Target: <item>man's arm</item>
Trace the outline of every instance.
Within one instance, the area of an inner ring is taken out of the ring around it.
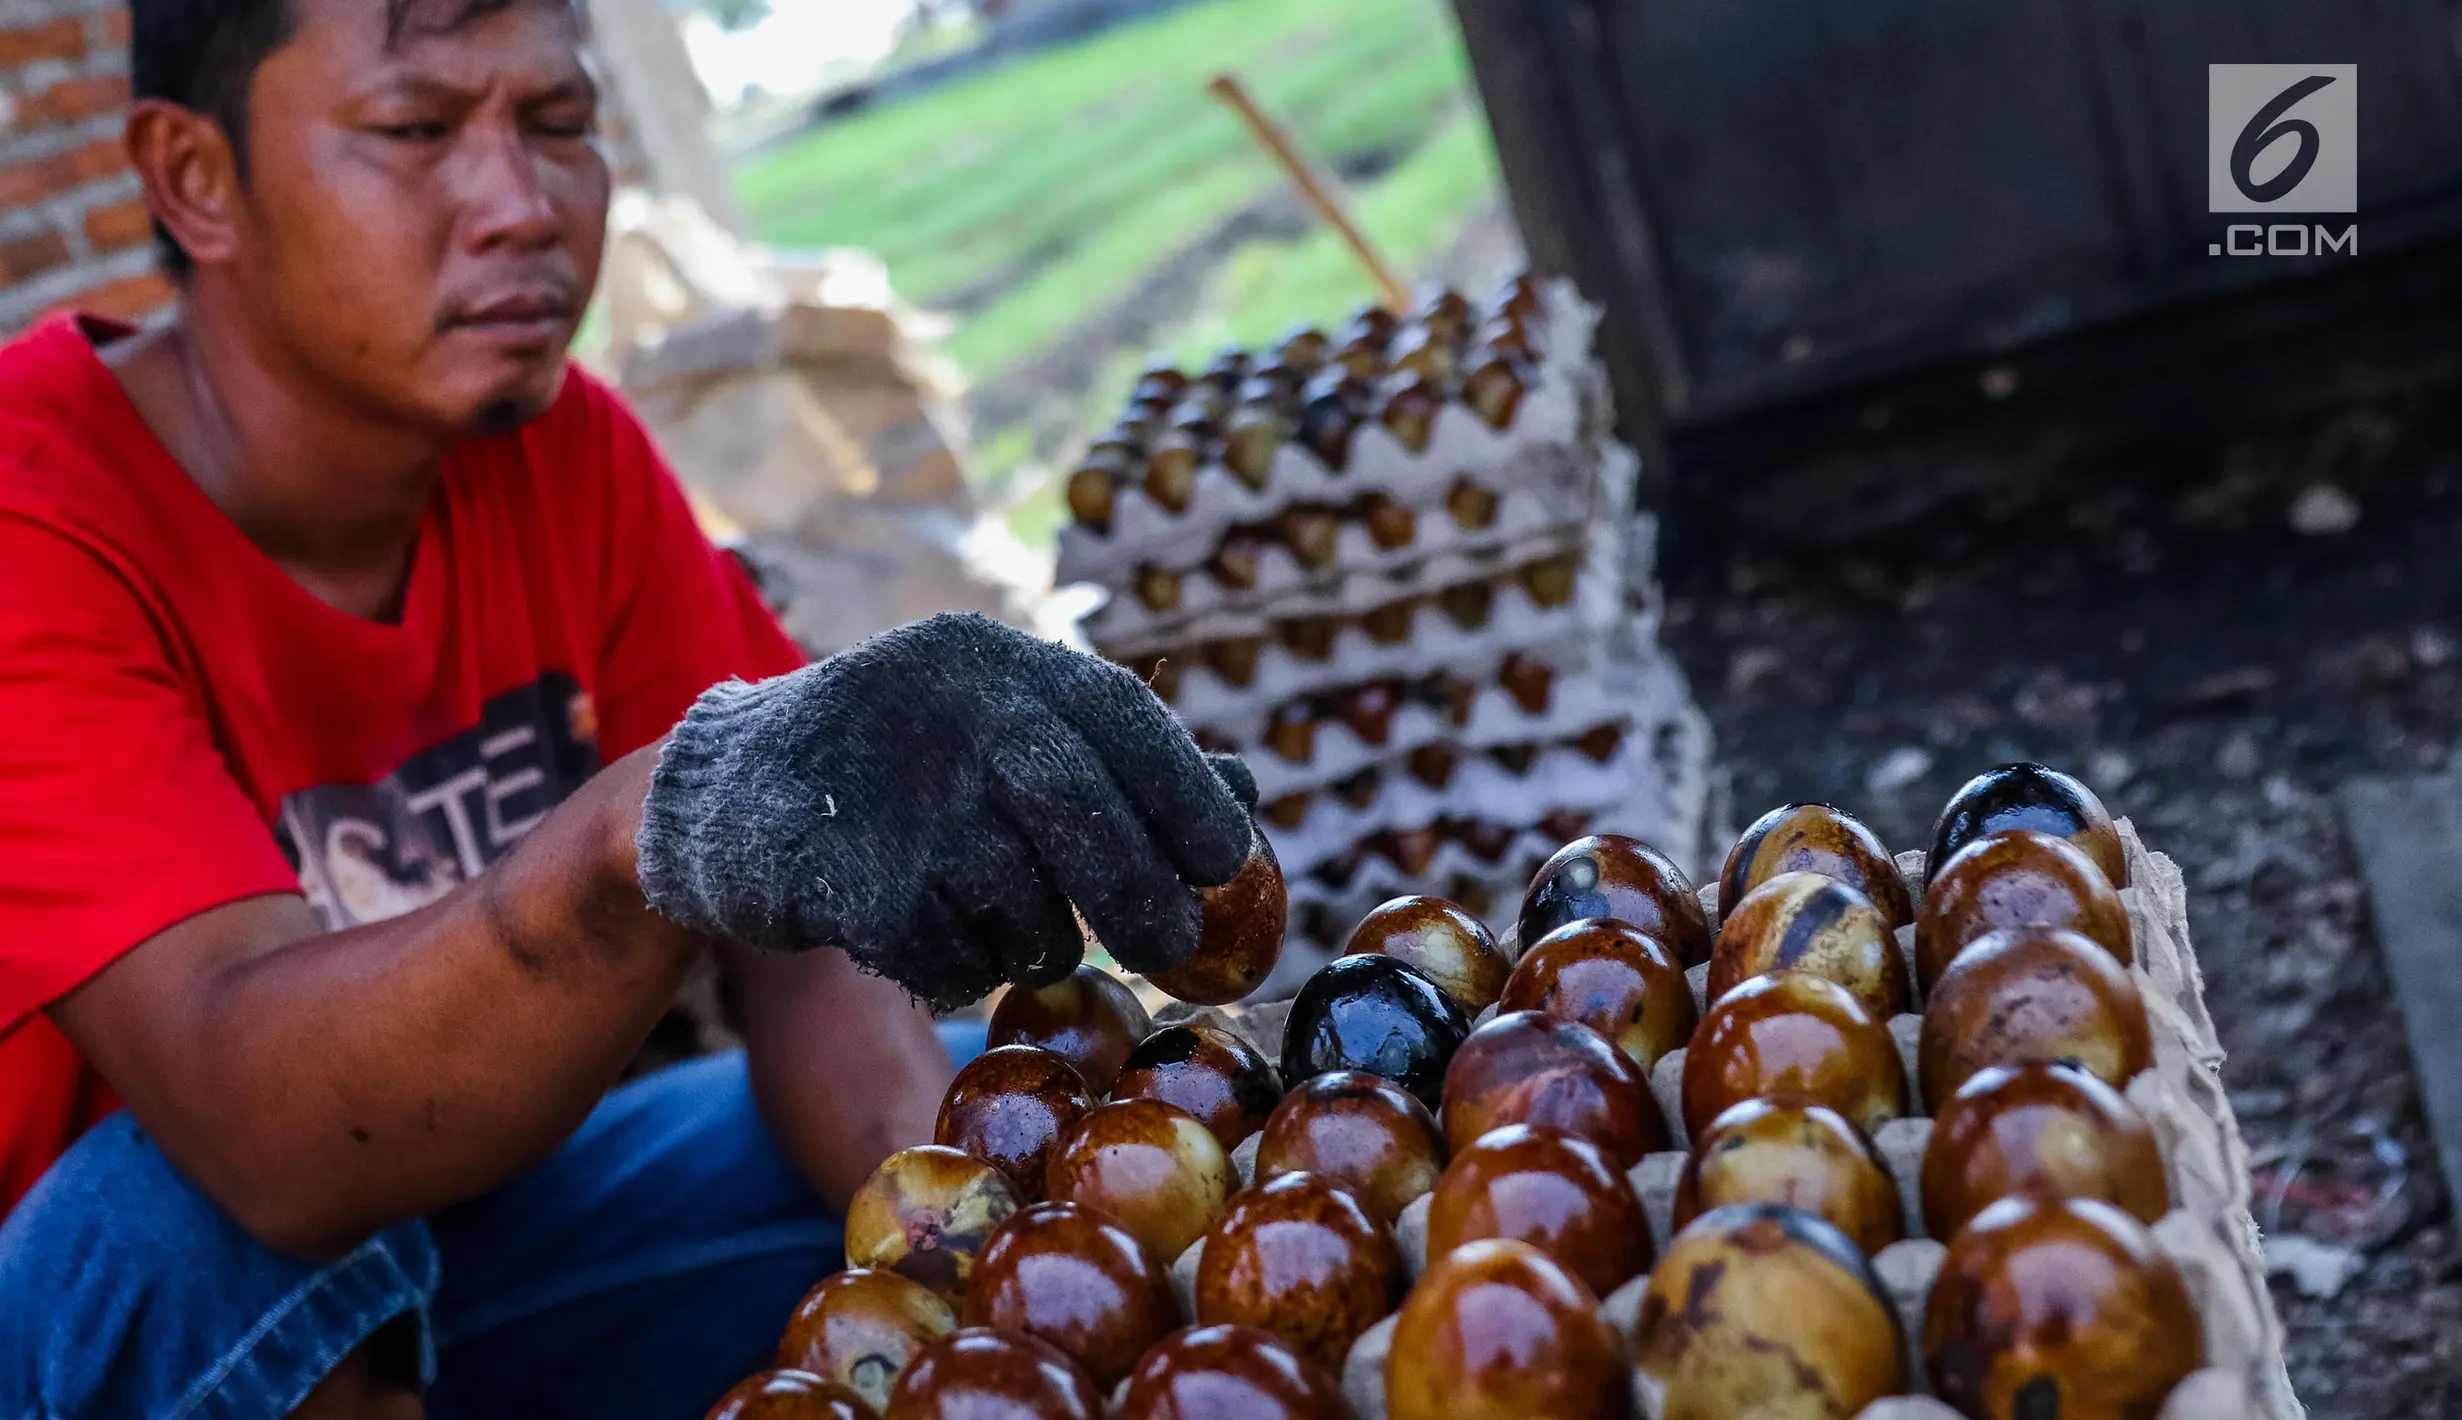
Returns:
[[[703,941],[647,909],[634,873],[634,838],[657,749],[623,759],[577,791],[499,864],[425,909],[387,922],[323,935],[298,897],[259,897],[200,914],[151,938],[51,1007],[52,1015],[176,1164],[254,1237],[282,1251],[313,1257],[339,1254],[374,1232],[496,1187],[551,1151],[579,1125],[666,1009]]]
[[[842,952],[824,951],[791,956],[758,952],[731,945],[720,948],[730,995],[747,1041],[751,1079],[761,1112],[787,1157],[833,1208],[841,1208],[882,1160],[899,1149],[932,1142],[939,1104],[955,1072],[927,1011],[892,981],[864,973]]]

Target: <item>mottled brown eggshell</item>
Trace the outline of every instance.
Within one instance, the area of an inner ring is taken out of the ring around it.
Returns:
[[[1658,941],[1687,968],[1709,960],[1711,931],[1694,886],[1672,860],[1638,840],[1616,835],[1593,835],[1569,843],[1543,864],[1525,895],[1519,918],[1519,940],[1530,943],[1570,923],[1591,918],[1608,918],[1627,923]]]
[[[1114,1086],[1114,1099],[1152,1099],[1181,1108],[1204,1124],[1228,1150],[1262,1128],[1282,1096],[1282,1085],[1275,1068],[1247,1040],[1214,1026],[1191,1023],[1161,1028],[1145,1039],[1131,1055]]]
[[[1196,1278],[1196,1315],[1199,1323],[1253,1325],[1273,1333],[1302,1356],[1337,1372],[1356,1338],[1393,1310],[1408,1283],[1401,1257],[1385,1226],[1371,1217],[1349,1192],[1308,1174],[1285,1174],[1238,1194],[1206,1235]]]
[[[1457,1156],[1487,1132],[1514,1123],[1556,1128],[1597,1145],[1621,1169],[1629,1169],[1648,1153],[1669,1147],[1667,1125],[1645,1078],[1631,1060],[1594,1030],[1535,1011],[1500,1015],[1473,1032],[1456,1053],[1446,1073],[1442,1117],[1449,1146]]]
[[[1495,1002],[1513,968],[1486,927],[1473,913],[1455,903],[1435,897],[1409,896],[1391,900],[1370,911],[1354,930],[1344,954],[1383,954],[1416,968],[1438,984],[1469,1015],[1475,1015]]]
[[[1661,943],[1625,923],[1591,918],[1564,926],[1531,944],[1514,969],[1496,1003],[1500,1014],[1532,1009],[1597,1030],[1647,1074],[1664,1055],[1684,1046],[1697,1025],[1698,1011],[1684,970]]]
[[[1113,1415],[1113,1420],[1349,1420],[1336,1386],[1326,1371],[1293,1351],[1271,1333],[1255,1326],[1199,1326],[1174,1334],[1149,1351],[1135,1369]]]
[[[1914,922],[1913,899],[1883,841],[1862,822],[1832,806],[1815,802],[1784,805],[1761,816],[1741,836],[1729,853],[1719,879],[1720,918],[1725,919],[1752,890],[1782,873],[1811,872],[1846,883],[1870,900],[1892,930]]]
[[[1935,1394],[1968,1416],[2010,1420],[2056,1415],[2063,1420],[2152,1420],[2176,1385],[2203,1364],[2202,1329],[2182,1277],[2142,1224],[2101,1200],[2036,1198],[2020,1195],[1989,1206],[1950,1242],[1927,1306],[1922,1347]]]
[[[965,1325],[1036,1336],[1071,1356],[1106,1393],[1127,1375],[1147,1349],[1179,1326],[1178,1304],[1165,1264],[1152,1256],[1126,1229],[1083,1205],[1050,1202],[1026,1206],[995,1231],[979,1256],[962,1311]]]
[[[735,1386],[709,1411],[705,1420],[873,1420],[875,1410],[851,1390],[818,1376],[790,1369],[758,1373]]]
[[[1543,1251],[1525,1243],[1492,1238],[1466,1245],[1432,1264],[1400,1310],[1386,1363],[1385,1387],[1389,1420],[1625,1420],[1633,1379],[1622,1348],[1591,1292]]]
[[[1103,1420],[1102,1396],[1086,1373],[1057,1348],[1030,1336],[971,1327],[954,1333],[923,1351],[900,1378],[881,1420]]]
[[[1968,1078],[1937,1113],[1922,1165],[1921,1186],[1926,1227],[1939,1238],[1952,1237],[1989,1204],[2020,1192],[2101,1199],[2151,1226],[2170,1206],[2166,1176],[2153,1128],[2119,1092],[2075,1065],[2035,1062],[1985,1069]]]
[[[934,1143],[961,1150],[998,1168],[1009,1180],[1023,1202],[1042,1197],[1043,1175],[1052,1146],[1094,1104],[1074,1066],[1056,1053],[1032,1046],[1012,1045],[990,1049],[961,1069],[945,1095],[936,1126]]]
[[[1647,1217],[1627,1175],[1594,1145],[1554,1130],[1515,1125],[1490,1132],[1457,1154],[1431,1197],[1426,1226],[1426,1255],[1444,1257],[1464,1244],[1486,1238],[1508,1238],[1540,1247],[1601,1298],[1650,1267],[1653,1251]]]
[[[1351,1191],[1374,1218],[1390,1225],[1409,1203],[1433,1189],[1448,1156],[1435,1116],[1415,1097],[1395,1083],[1368,1071],[1346,1070],[1321,1073],[1291,1088],[1266,1122],[1255,1158],[1255,1178],[1260,1184],[1289,1173],[1307,1173]]]
[[[1249,859],[1228,883],[1200,891],[1202,930],[1198,949],[1180,966],[1146,976],[1150,984],[1181,1001],[1216,1006],[1239,1001],[1261,986],[1279,959],[1287,928],[1287,891],[1284,877],[1267,838],[1254,831]]]
[[[1832,1108],[1866,1132],[1903,1113],[1906,1094],[1903,1061],[1885,1024],[1838,984],[1803,972],[1785,972],[1744,981],[1719,1000],[1703,1017],[1688,1048],[1681,1088],[1687,1132],[1698,1139],[1723,1112],[1744,1100],[1779,1094],[1799,1094]]]
[[[1212,1132],[1185,1111],[1157,1100],[1122,1100],[1095,1107],[1063,1140],[1046,1170],[1046,1197],[1082,1204],[1113,1215],[1158,1258],[1174,1259],[1208,1229],[1230,1195],[1235,1176],[1227,1154]]]
[[[1929,994],[1918,1044],[1918,1065],[1924,1101],[1938,1110],[1975,1073],[1987,1067],[2038,1061],[2070,1061],[2117,1090],[2153,1063],[2152,1035],[2142,995],[2134,979],[2096,943],[2064,929],[2031,927],[1992,933],[1967,946]]]
[[[1738,1204],[1704,1214],[1675,1236],[1652,1275],[1634,1330],[1635,1365],[1666,1388],[1662,1420],[1728,1420],[1747,1415],[1775,1420],[1848,1420],[1873,1401],[1904,1390],[1905,1362],[1900,1323],[1867,1259],[1843,1233],[1812,1214],[1778,1204]]]
[[[947,1300],[898,1273],[851,1268],[825,1279],[808,1293],[791,1317],[778,1352],[779,1367],[813,1373],[850,1389],[875,1411],[884,1408],[897,1377],[920,1350],[957,1328],[957,1316]]]
[[[1714,1002],[1747,978],[1783,971],[1807,971],[1846,986],[1881,1021],[1912,1009],[1913,989],[1890,923],[1868,898],[1846,882],[1811,871],[1774,876],[1747,893],[1720,925],[1707,982],[1708,999]]]
[[[961,1297],[982,1242],[1019,1207],[1018,1195],[999,1170],[956,1149],[924,1145],[891,1155],[861,1186],[849,1204],[845,1222],[845,1253],[850,1266],[896,1272],[951,1300]]]
[[[1699,1216],[1725,1206],[1746,1203],[1783,1204],[1824,1218],[1870,1256],[1905,1236],[1904,1214],[1898,1187],[1863,1132],[1831,1108],[1801,1097],[1780,1096],[1745,1101],[1724,1111],[1695,1145],[1679,1178],[1671,1219],[1679,1231]]]
[[[2004,928],[2043,926],[2067,928],[2101,944],[2122,967],[2134,962],[2127,910],[2103,874],[2081,850],[2064,840],[2024,829],[1999,832],[1968,844],[1933,874],[1915,924],[1917,972],[1927,997],[1953,958],[1977,938]]]
[[[1067,978],[1043,988],[1013,987],[1001,996],[992,1014],[986,1040],[990,1047],[1018,1044],[1037,1046],[1061,1056],[1077,1069],[1091,1095],[1099,1098],[1108,1094],[1120,1067],[1137,1043],[1152,1031],[1151,1018],[1126,985],[1097,968],[1082,964]]]
[[[2101,800],[2077,778],[2038,764],[2016,763],[1997,767],[1967,782],[1950,799],[1935,823],[1928,862],[1936,869],[1966,845],[1992,833],[2016,828],[2043,832],[2075,844],[2092,859],[2115,888],[2127,884],[2125,853],[2115,822]]]

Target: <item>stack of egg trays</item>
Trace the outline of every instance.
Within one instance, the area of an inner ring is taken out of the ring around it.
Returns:
[[[2219,1074],[2223,1053],[2203,999],[2202,979],[2187,930],[2185,884],[2172,859],[2146,849],[2129,820],[2121,820],[2129,883],[2119,891],[2129,913],[2135,961],[2130,968],[2146,1003],[2155,1046],[2154,1064],[2128,1084],[2125,1094],[2155,1129],[2166,1170],[2172,1208],[2151,1230],[2159,1246],[2180,1270],[2203,1323],[2206,1365],[2174,1390],[2159,1420],[2303,1420],[2305,1409],[2292,1393],[2283,1352],[2283,1332],[2267,1287],[2258,1231],[2251,1216],[2249,1162]],[[1928,1395],[1920,1348],[1925,1308],[1946,1247],[1924,1232],[1919,1193],[1920,1165],[1932,1122],[1913,1113],[1880,1127],[1873,1140],[1899,1185],[1908,1237],[1876,1254],[1873,1263],[1899,1314],[1912,1393],[1867,1405],[1856,1420],[1960,1420],[1956,1412]],[[1355,1343],[1340,1379],[1354,1420],[1384,1420],[1384,1368],[1394,1322],[1389,1316]],[[1669,1240],[1675,1186],[1688,1155],[1674,1151],[1648,1155],[1631,1171],[1661,1255]],[[1278,1058],[1284,1004],[1221,1013],[1215,1022],[1246,1033],[1270,1058]],[[1651,1081],[1672,1133],[1684,1135],[1680,1090],[1685,1051],[1662,1058]],[[1425,1265],[1426,1196],[1398,1220],[1396,1238],[1414,1280]],[[1646,1273],[1604,1299],[1607,1317],[1629,1343],[1648,1281]],[[1907,1013],[1890,1021],[1914,1095],[1920,1015]],[[1180,1258],[1173,1271],[1189,1315],[1202,1240]],[[1658,1403],[1650,1381],[1636,1376],[1633,1420],[1658,1420]],[[1925,855],[1912,851],[1897,858],[1912,893],[1920,901]],[[1252,1175],[1257,1140],[1252,1136],[1233,1155],[1244,1186]],[[1706,965],[1689,973],[1697,998],[1705,994]],[[1912,927],[1899,933],[1912,977]],[[1700,894],[1715,926],[1715,883]],[[1516,955],[1520,944],[1508,934],[1503,946]]]
[[[1282,445],[1261,490],[1214,463],[1200,470],[1186,509],[1173,514],[1133,482],[1119,487],[1107,531],[1071,524],[1060,533],[1059,580],[1095,582],[1109,595],[1080,628],[1098,651],[1141,672],[1209,747],[1241,751],[1259,781],[1265,827],[1289,882],[1295,929],[1354,920],[1377,902],[1411,891],[1453,896],[1509,920],[1519,886],[1556,843],[1581,831],[1617,831],[1673,842],[1697,827],[1709,736],[1674,664],[1655,644],[1656,608],[1627,598],[1631,562],[1647,553],[1651,525],[1631,514],[1637,459],[1606,432],[1613,418],[1602,369],[1590,354],[1598,314],[1562,282],[1544,291],[1548,345],[1510,427],[1496,431],[1458,402],[1436,417],[1426,449],[1415,454],[1373,421],[1356,430],[1344,469],[1331,469],[1297,441]],[[1351,505],[1372,494],[1409,513],[1407,541],[1379,540],[1361,520],[1342,521],[1327,565],[1311,570],[1278,543],[1252,547],[1254,575],[1233,588],[1207,570],[1233,529],[1268,524],[1295,506]],[[1277,709],[1355,687],[1442,675],[1478,685],[1463,711],[1405,703],[1373,740],[1334,716],[1316,720],[1304,760],[1272,750],[1265,731]],[[1501,682],[1511,657],[1553,673],[1536,706]],[[1300,656],[1273,633],[1295,623],[1314,623],[1323,642]],[[1450,774],[1413,774],[1413,756],[1438,745],[1454,750]],[[1492,515],[1474,528],[1452,514],[1460,497],[1492,500]],[[1362,845],[1399,832],[1416,840],[1416,851],[1366,853]],[[1447,599],[1469,592],[1477,614],[1456,615]],[[1451,838],[1431,834],[1438,823],[1476,826]],[[1236,650],[1236,674],[1224,673],[1224,649]]]

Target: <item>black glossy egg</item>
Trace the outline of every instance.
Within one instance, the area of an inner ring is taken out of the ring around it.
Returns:
[[[1994,768],[1965,783],[1950,799],[1935,822],[1926,872],[1935,872],[1964,846],[1996,832],[2023,828],[2068,840],[2084,851],[2116,889],[2127,884],[2123,845],[2109,811],[2093,791],[2069,774],[2034,763],[2011,763]]]
[[[1292,1084],[1331,1070],[1364,1070],[1394,1081],[1433,1110],[1440,1108],[1446,1069],[1471,1028],[1465,1015],[1434,981],[1396,959],[1382,955],[1364,954],[1338,958],[1318,971],[1301,989],[1287,1018],[1282,1057],[1282,1078]]]

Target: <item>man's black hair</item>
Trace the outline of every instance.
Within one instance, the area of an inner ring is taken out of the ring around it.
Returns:
[[[229,138],[241,176],[245,180],[249,94],[257,71],[294,33],[295,17],[290,0],[132,0],[132,85],[135,98],[166,100],[213,119]],[[516,0],[458,0],[430,22],[447,30],[510,6]],[[176,279],[192,269],[189,257],[159,221],[154,227],[164,269]],[[384,0],[389,32],[397,37],[411,24],[415,12],[435,7],[437,0]]]

